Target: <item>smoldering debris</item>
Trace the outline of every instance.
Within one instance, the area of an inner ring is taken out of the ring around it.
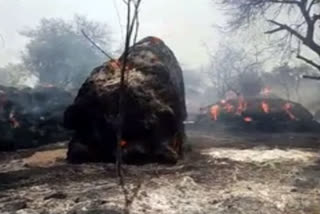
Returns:
[[[70,134],[63,127],[63,113],[68,104],[70,104],[72,100],[72,95],[61,89],[54,87],[43,87],[19,89],[11,87],[0,86],[0,150],[12,150],[32,147],[68,139]]]
[[[184,126],[183,122],[186,117],[184,86],[182,71],[172,51],[160,39],[153,37],[146,37],[129,49],[128,64],[125,75],[127,79],[125,94],[125,100],[123,129],[123,160],[128,163],[139,163],[147,161],[152,161],[171,163],[175,163],[181,150],[184,136]],[[82,86],[73,104],[66,110],[64,119],[66,127],[76,132],[69,145],[68,158],[71,162],[102,161],[109,162],[115,161],[116,139],[116,124],[120,89],[120,74],[122,57],[118,60],[112,60],[94,69],[89,77]]]
[[[199,126],[199,128],[204,128],[213,130],[216,128],[223,126],[226,130],[243,131],[249,131],[278,132],[318,132],[320,129],[320,124],[315,120],[313,116],[305,107],[298,103],[278,98],[255,97],[247,98],[240,97],[227,100],[222,100],[203,109],[193,126]]]

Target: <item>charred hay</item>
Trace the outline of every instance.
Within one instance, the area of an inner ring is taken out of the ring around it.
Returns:
[[[182,71],[172,51],[160,39],[153,37],[147,37],[129,49],[128,64],[125,75],[127,80],[125,94],[123,132],[123,160],[128,163],[160,162],[168,162],[173,163],[177,161],[178,155],[181,151],[181,147],[184,136],[184,130],[183,121],[186,117],[186,112]],[[68,158],[71,162],[100,161],[111,162],[115,161],[116,137],[115,129],[119,102],[120,74],[122,57],[118,60],[112,60],[94,69],[89,77],[81,87],[73,104],[65,112],[64,121],[67,128],[75,130],[75,134],[69,145]]]
[[[316,132],[320,131],[320,125],[315,120],[312,114],[304,107],[298,103],[278,98],[253,97],[244,100],[232,99],[225,101],[223,100],[209,106],[197,117],[195,127],[199,128],[203,128],[211,130],[222,128],[233,131],[252,131],[275,132]],[[216,118],[213,117],[213,108],[217,108],[218,114]]]
[[[68,139],[70,135],[63,127],[63,113],[68,104],[70,104],[72,100],[72,96],[67,92],[54,87],[45,87],[17,89],[18,88],[0,86],[0,150],[12,150],[32,147]]]

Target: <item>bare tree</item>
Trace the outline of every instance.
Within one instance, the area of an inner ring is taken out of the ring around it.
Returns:
[[[296,57],[320,71],[320,64],[309,58],[306,54],[302,54],[300,50],[300,44],[314,53],[320,58],[320,44],[317,32],[319,28],[316,23],[320,20],[320,0],[220,0],[221,5],[226,8],[230,17],[228,24],[233,29],[237,29],[248,26],[258,20],[263,19],[273,27],[264,33],[271,34],[282,33],[278,40],[281,41],[291,46],[292,38],[295,38],[295,49]]]
[[[259,80],[259,74],[262,70],[261,66],[261,62],[256,59],[250,58],[248,53],[242,49],[239,49],[225,45],[221,45],[214,55],[211,56],[211,70],[208,74],[214,86],[216,91],[219,98],[224,98],[227,92],[230,91],[234,92],[237,96],[241,95],[248,96],[253,96],[260,92],[262,84]]]

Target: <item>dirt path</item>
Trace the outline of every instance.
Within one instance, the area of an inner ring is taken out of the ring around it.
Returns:
[[[126,187],[129,193],[128,210],[133,214],[147,213],[170,214],[201,214],[221,213],[226,214],[254,214],[258,213],[269,214],[320,214],[320,140],[319,136],[286,134],[269,136],[265,135],[244,136],[218,135],[214,137],[197,133],[191,133],[189,140],[192,145],[192,150],[187,153],[185,159],[175,166],[164,166],[153,164],[142,166],[125,166],[126,182]],[[69,214],[113,214],[123,213],[124,203],[123,191],[118,185],[113,164],[94,164],[70,165],[64,162],[65,149],[60,148],[48,148],[35,151],[29,151],[1,154],[0,169],[0,213],[34,214],[32,213]]]

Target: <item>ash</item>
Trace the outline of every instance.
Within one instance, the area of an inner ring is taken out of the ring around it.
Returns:
[[[272,134],[233,134],[217,133],[213,136],[207,133],[193,132],[189,131],[188,150],[183,160],[176,165],[171,166],[152,164],[140,166],[124,165],[125,177],[125,187],[128,191],[128,202],[126,208],[123,192],[118,183],[113,164],[91,164],[73,165],[65,162],[66,148],[65,142],[31,150],[24,150],[13,153],[1,153],[0,170],[0,213],[7,214],[11,213],[22,214],[44,213],[57,214],[127,213],[140,214],[144,213],[189,214],[208,213],[231,214],[244,213],[248,214],[255,213],[277,214],[284,213],[304,213],[313,214],[320,213],[320,161],[320,136],[315,134],[294,134],[290,133]]]

